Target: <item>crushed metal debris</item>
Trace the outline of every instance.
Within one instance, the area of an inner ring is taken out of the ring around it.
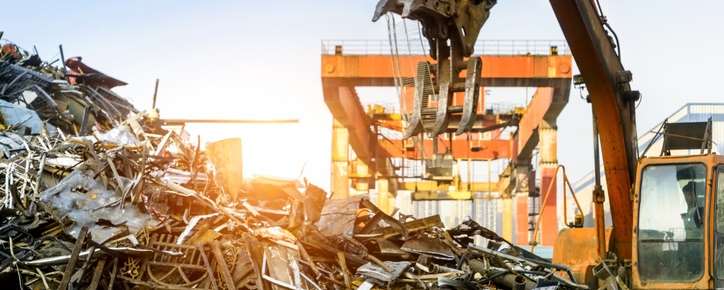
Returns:
[[[569,270],[516,246],[471,220],[446,230],[438,216],[416,219],[401,214],[396,218],[383,212],[365,197],[331,199],[322,189],[306,182],[257,177],[242,183],[240,157],[226,158],[217,155],[241,146],[238,140],[222,140],[203,150],[181,130],[165,129],[156,109],[143,113],[110,89],[125,83],[89,67],[78,57],[68,58],[60,69],[8,42],[0,49],[0,146],[0,180],[4,180],[0,188],[0,277],[5,289],[297,289],[562,289],[587,288],[574,282]],[[474,241],[487,241],[484,248]]]

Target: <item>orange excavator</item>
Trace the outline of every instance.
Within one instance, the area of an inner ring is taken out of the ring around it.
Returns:
[[[649,157],[638,152],[636,129],[635,106],[640,99],[639,92],[631,89],[632,75],[621,63],[617,36],[608,23],[597,0],[549,0],[580,71],[579,83],[586,87],[594,121],[594,141],[596,184],[593,192],[595,228],[572,228],[561,231],[554,247],[553,262],[568,265],[574,272],[579,283],[585,283],[595,289],[710,289],[724,286],[724,156],[711,154],[711,123],[666,123],[656,135],[663,138],[660,156]],[[423,132],[433,136],[447,132],[466,133],[475,118],[474,106],[478,96],[480,59],[473,56],[474,43],[497,0],[380,0],[372,20],[390,12],[420,22],[431,47],[430,54],[435,63],[418,63],[418,75],[415,79],[415,107],[408,119],[405,137]],[[607,230],[604,223],[604,192],[600,182],[599,139],[613,228]],[[465,93],[465,102],[462,107],[450,105],[450,94]],[[437,107],[431,106],[430,97],[437,99]],[[450,119],[459,119],[459,124],[450,124]],[[671,156],[683,151],[690,155]],[[689,154],[695,149],[699,150],[696,155]]]

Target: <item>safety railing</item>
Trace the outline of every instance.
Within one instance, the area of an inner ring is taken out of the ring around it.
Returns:
[[[558,165],[553,174],[554,177],[558,176],[559,171],[562,171],[563,183],[563,214],[564,214],[563,218],[564,224],[570,227],[581,227],[583,224],[583,211],[566,173],[564,165]],[[550,182],[545,192],[540,203],[540,211],[537,216],[532,237],[529,243],[532,252],[539,243],[539,233],[541,226],[543,214],[545,213],[545,204],[547,204],[549,198],[554,195],[553,191],[557,186],[556,182]],[[574,220],[572,223],[568,223],[568,205],[567,197],[570,190],[571,197],[572,197],[576,207],[575,211]],[[558,213],[550,213],[555,215]]]
[[[408,40],[398,40],[395,45],[391,45],[391,41],[382,39],[376,40],[323,40],[321,43],[321,54],[326,55],[342,54],[345,55],[427,55],[429,51],[429,45],[426,39],[413,38]],[[563,55],[570,54],[570,50],[567,44],[564,40],[486,40],[476,41],[474,55],[542,55],[559,54]]]
[[[505,114],[512,113],[521,108],[521,105],[513,103],[509,103],[495,102],[496,103],[492,103],[486,104],[486,111],[490,111],[494,114]]]

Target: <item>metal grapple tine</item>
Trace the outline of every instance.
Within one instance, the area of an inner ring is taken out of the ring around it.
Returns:
[[[414,136],[422,132],[424,127],[422,123],[422,110],[426,105],[426,101],[429,96],[431,86],[430,79],[430,63],[426,61],[417,63],[416,75],[414,81],[415,91],[413,103],[413,110],[408,123],[405,129],[403,136],[404,139]]]
[[[482,62],[480,57],[473,57],[468,60],[467,67],[465,85],[465,91],[463,107],[463,112],[457,129],[455,133],[456,135],[460,135],[471,130],[476,120],[477,112],[476,112],[479,95],[481,78],[480,76],[482,68]]]
[[[440,89],[437,107],[435,122],[431,132],[432,136],[437,136],[442,133],[444,133],[448,126],[450,114],[449,113],[449,108],[452,103],[452,99],[451,86],[450,82],[445,82],[440,85],[439,89]]]

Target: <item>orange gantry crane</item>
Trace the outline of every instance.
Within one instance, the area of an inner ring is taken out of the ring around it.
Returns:
[[[486,109],[484,99],[475,104],[475,121],[464,134],[457,135],[447,132],[435,138],[421,138],[422,133],[404,140],[405,127],[399,116],[413,114],[415,106],[414,80],[418,63],[433,60],[422,51],[394,55],[385,49],[385,45],[369,41],[324,41],[321,62],[321,69],[324,99],[334,119],[332,166],[332,190],[334,197],[348,196],[351,185],[361,183],[368,187],[377,187],[377,192],[388,191],[390,196],[398,189],[413,190],[413,199],[470,199],[472,192],[500,191],[508,201],[505,210],[504,235],[520,244],[526,244],[531,233],[528,218],[529,201],[528,192],[534,190],[527,185],[527,180],[533,180],[531,160],[534,148],[540,147],[540,162],[541,188],[548,188],[548,184],[555,181],[557,128],[556,119],[568,101],[572,75],[572,59],[564,43],[552,41],[503,41],[487,44],[491,51],[505,54],[483,54],[478,90],[482,91],[486,87],[538,87],[526,107],[514,111],[492,112]],[[467,193],[462,195],[446,194],[449,183],[431,177],[419,182],[407,182],[391,164],[391,159],[424,160],[431,161],[445,153],[454,160],[483,160],[508,159],[510,168],[498,183],[468,181],[463,187]],[[355,89],[361,87],[396,87],[401,88],[399,101],[400,113],[364,107]],[[553,245],[558,229],[555,198],[550,198],[545,206],[547,213],[542,224],[542,244]],[[454,93],[451,99],[451,106],[462,106],[465,102],[464,93]],[[507,125],[516,128],[512,138],[500,134]],[[383,129],[399,132],[396,136],[386,136],[379,132]],[[377,204],[389,204],[383,197]],[[452,118],[462,118],[453,111]],[[432,99],[431,106],[440,101]],[[350,155],[349,148],[355,153]]]

